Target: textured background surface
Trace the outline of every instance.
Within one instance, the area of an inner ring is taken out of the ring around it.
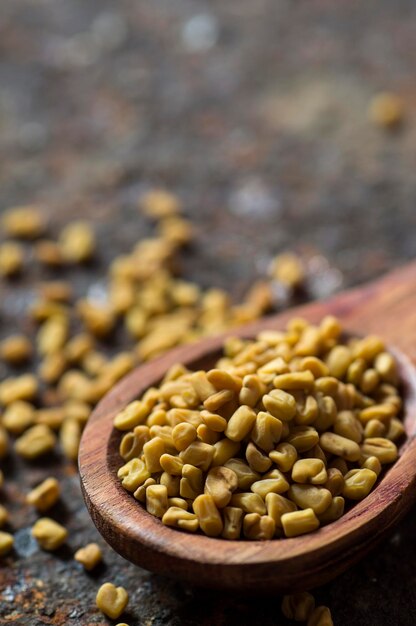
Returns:
[[[410,0],[354,2],[247,0],[236,1],[167,0],[111,2],[107,0],[2,0],[0,26],[0,211],[10,205],[35,201],[45,203],[55,228],[75,215],[93,218],[100,237],[100,262],[85,275],[72,272],[80,296],[91,282],[99,285],[106,263],[147,233],[150,226],[137,214],[137,195],[149,186],[162,183],[180,195],[198,232],[194,246],[183,257],[183,273],[205,285],[224,285],[237,299],[255,276],[262,273],[270,255],[286,248],[326,255],[339,270],[316,282],[312,291],[317,297],[340,285],[356,284],[416,255],[415,164],[416,126],[415,64],[416,60],[415,3]],[[23,493],[46,474],[43,465],[29,471],[22,466],[4,467],[9,476],[7,495],[17,533],[16,554],[0,566],[0,623],[22,626],[106,624],[93,606],[97,584],[108,579],[125,586],[131,594],[129,625],[283,624],[279,598],[249,600],[192,590],[134,568],[107,549],[103,568],[89,577],[72,561],[69,550],[53,557],[39,551],[30,538],[29,525],[36,518],[23,504]],[[414,511],[385,545],[363,563],[317,593],[319,600],[331,607],[336,626],[411,626],[416,620]],[[64,485],[64,503],[55,514],[69,526],[71,548],[97,537],[83,506],[74,469],[51,462],[48,473],[56,471]],[[386,88],[403,97],[406,121],[397,133],[386,133],[367,122],[367,106],[373,94]],[[31,298],[34,272],[11,291],[1,287],[1,336],[17,328],[16,322]]]

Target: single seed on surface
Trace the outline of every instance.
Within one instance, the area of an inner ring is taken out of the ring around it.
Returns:
[[[117,619],[123,612],[127,606],[129,598],[127,591],[122,587],[117,587],[113,584],[108,582],[101,585],[96,596],[96,604],[102,613],[111,619]]]
[[[84,568],[88,571],[90,571],[96,567],[102,560],[102,552],[100,547],[95,543],[91,543],[77,550],[74,555],[74,559],[83,565]]]
[[[54,520],[45,517],[38,519],[32,528],[32,535],[43,549],[47,551],[53,551],[59,548],[66,540],[69,532],[60,524]]]

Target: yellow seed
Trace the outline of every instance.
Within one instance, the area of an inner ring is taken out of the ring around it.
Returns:
[[[64,373],[67,368],[68,364],[67,360],[63,352],[56,352],[45,357],[40,364],[38,373],[41,380],[48,384],[53,384],[57,383]]]
[[[228,505],[233,492],[237,489],[238,483],[238,479],[236,474],[232,469],[222,466],[211,468],[208,474],[205,483],[204,491],[212,497],[216,506],[219,508],[223,508]]]
[[[144,426],[137,426],[134,430],[134,432],[129,432],[125,434],[121,441],[119,451],[122,458],[126,461],[128,461],[135,457],[139,457],[142,453],[144,444],[150,440],[150,436],[149,427],[142,425]]]
[[[134,492],[133,495],[135,499],[144,504],[146,501],[146,494],[147,488],[151,485],[155,485],[156,483],[155,479],[151,478],[146,479]]]
[[[313,424],[317,420],[320,407],[322,412],[322,404],[319,408],[316,398],[314,396],[308,395],[305,401],[304,406],[298,407],[297,412],[295,416],[295,423],[299,425],[309,425]]]
[[[367,496],[377,480],[377,474],[369,469],[365,468],[363,469],[353,469],[346,474],[344,478],[345,482],[343,492],[344,497],[354,500],[360,500]]]
[[[78,453],[82,431],[80,423],[74,419],[65,419],[60,430],[60,445],[65,456],[72,461],[76,461],[78,457]]]
[[[323,397],[319,395],[317,400],[318,408],[318,415],[317,419],[313,422],[314,427],[320,432],[324,432],[333,426],[336,420],[337,414],[337,408],[336,404],[334,400],[331,396],[323,396]]]
[[[241,405],[247,405],[251,407],[254,407],[265,392],[266,388],[265,384],[261,381],[260,377],[256,375],[248,375],[243,378],[243,385],[239,393],[239,401]]]
[[[304,279],[304,268],[301,260],[297,255],[287,252],[279,255],[274,258],[271,264],[270,270],[271,276],[283,284],[293,289],[300,286]]]
[[[159,461],[160,466],[162,470],[171,474],[181,476],[184,464],[183,460],[178,456],[173,455],[164,453],[160,456]],[[155,458],[154,462],[156,467],[157,462]]]
[[[256,445],[267,453],[274,449],[275,446],[280,440],[282,432],[282,422],[277,418],[266,412],[260,411],[257,415],[251,434],[251,439]]]
[[[270,391],[272,392],[263,396],[262,401],[267,411],[277,418],[283,421],[290,421],[295,416],[297,408],[295,399],[291,394],[279,389]]]
[[[37,336],[37,343],[38,351],[41,356],[47,356],[60,351],[64,346],[68,337],[69,325],[68,319],[64,316],[60,315],[55,315],[46,320],[40,329]]]
[[[324,451],[343,458],[348,461],[352,462],[358,460],[361,453],[359,445],[355,442],[351,440],[334,433],[326,432],[321,435],[320,440],[320,445]]]
[[[395,359],[391,354],[386,352],[382,352],[375,358],[374,365],[375,369],[379,375],[383,382],[389,383],[395,386],[397,385],[398,381],[397,365]]]
[[[127,490],[133,492],[149,478],[150,478],[150,473],[145,464],[141,459],[133,458],[120,468],[117,473],[118,478],[121,478],[122,486]]]
[[[344,475],[339,469],[334,467],[330,467],[327,471],[327,479],[323,486],[330,491],[333,496],[337,496],[341,494],[343,490],[344,484]]]
[[[366,458],[363,462],[361,466],[363,468],[369,469],[375,472],[378,477],[381,474],[382,466],[378,458],[374,456],[371,456]]]
[[[129,599],[127,591],[122,587],[116,587],[111,583],[104,583],[97,592],[96,601],[97,606],[102,613],[112,619],[117,619],[122,614],[126,607]]]
[[[333,626],[333,622],[329,608],[324,606],[320,606],[315,608],[315,609],[309,618],[306,626]]]
[[[300,622],[306,622],[314,610],[315,606],[315,601],[313,596],[308,591],[291,595],[287,595],[283,597],[281,608],[283,613],[286,618]]]
[[[39,207],[32,205],[15,207],[7,209],[1,219],[1,225],[6,235],[23,239],[34,239],[41,235],[44,231],[45,225],[44,219],[41,211]]]
[[[272,463],[271,459],[260,450],[251,442],[249,442],[246,449],[246,458],[248,463],[250,467],[253,471],[262,473],[267,471],[271,467]]]
[[[9,514],[7,510],[4,506],[0,504],[0,528],[2,528],[9,520]]]
[[[214,454],[214,446],[199,441],[195,441],[190,444],[186,450],[180,452],[180,456],[184,463],[193,465],[205,471],[207,471],[211,464]]]
[[[57,430],[61,428],[62,425],[65,418],[65,413],[62,407],[52,407],[50,408],[46,408],[35,411],[34,416],[35,422],[38,424],[43,424],[49,427],[53,430]]]
[[[160,219],[177,215],[181,210],[179,198],[170,192],[162,189],[152,189],[144,194],[140,199],[140,207],[144,214],[151,218]]]
[[[58,500],[60,496],[60,486],[58,481],[54,477],[49,477],[28,493],[26,497],[26,502],[30,505],[34,506],[39,512],[43,513],[52,507]]]
[[[129,430],[143,423],[149,413],[149,408],[142,401],[134,401],[119,413],[118,413],[114,419],[114,426],[118,429],[124,431]]]
[[[238,408],[229,419],[225,432],[226,437],[232,441],[241,441],[251,430],[256,420],[256,413],[251,407],[243,405]]]
[[[59,238],[59,245],[64,259],[72,263],[83,263],[91,259],[95,252],[96,245],[94,232],[89,224],[85,222],[80,221],[68,224],[61,232]]]
[[[369,421],[375,419],[382,421],[388,420],[396,414],[397,410],[393,405],[389,404],[378,404],[362,409],[359,414],[359,418],[361,422],[365,425]]]
[[[370,102],[368,110],[368,116],[371,122],[377,126],[387,129],[392,129],[397,127],[402,122],[404,114],[403,106],[403,102],[399,96],[391,92],[380,92],[374,96]]]
[[[323,460],[311,458],[309,459],[303,459],[296,461],[292,469],[291,475],[293,480],[299,483],[324,484],[328,478],[326,469]]]
[[[202,471],[200,469],[189,464],[184,464],[182,470],[182,477],[180,481],[180,488],[179,492],[181,497],[189,499],[194,499],[204,491],[204,484]]]
[[[0,385],[0,403],[6,406],[18,400],[32,400],[36,397],[38,390],[38,384],[36,378],[31,374],[25,374],[19,377],[5,379]]]
[[[392,441],[396,441],[406,434],[405,428],[403,424],[400,420],[396,418],[392,418],[386,434],[386,438]]]
[[[219,441],[213,445],[214,452],[213,450],[212,466],[226,465],[227,461],[233,457],[239,452],[240,448],[240,442],[233,442],[226,438]]]
[[[281,443],[276,446],[275,450],[274,450],[269,453],[269,457],[278,468],[283,472],[287,472],[291,470],[294,464],[297,459],[298,455],[297,451],[295,447],[289,443]]]
[[[197,435],[199,440],[205,443],[212,445],[218,442],[221,437],[220,433],[216,432],[212,430],[205,424],[200,424],[197,429]]]
[[[53,551],[59,548],[66,540],[68,535],[68,531],[62,525],[47,517],[38,519],[32,528],[32,535],[43,549],[47,551]]]
[[[393,442],[381,437],[367,438],[361,446],[361,452],[367,456],[375,456],[382,464],[394,462],[397,458],[398,454],[397,446]]]
[[[157,436],[147,442],[143,446],[143,453],[146,469],[151,473],[162,471],[161,461],[160,463],[161,458],[165,453],[165,446],[164,442],[162,438]]]
[[[7,338],[0,342],[0,358],[10,364],[17,365],[27,362],[31,357],[33,352],[32,345],[28,338],[23,335],[14,335]]]
[[[334,432],[339,435],[352,440],[356,442],[356,443],[360,443],[363,437],[363,428],[359,420],[357,419],[352,411],[340,411],[336,417],[334,425]]]
[[[316,516],[314,510],[311,508],[307,508],[302,510],[285,513],[281,516],[281,522],[284,533],[286,537],[294,537],[314,531],[319,527],[319,520]]]
[[[83,565],[85,570],[90,571],[94,569],[102,560],[102,554],[101,549],[98,544],[94,543],[90,543],[85,546],[77,550],[74,555],[74,559]]]
[[[365,439],[377,437],[383,437],[386,433],[387,429],[386,426],[386,422],[384,423],[377,419],[372,419],[365,423],[364,434]]]
[[[365,394],[370,394],[375,390],[378,385],[380,381],[379,376],[376,370],[372,368],[366,370],[363,375],[360,382],[360,387],[361,391]]]
[[[188,502],[184,499],[180,497],[171,497],[169,498],[168,499],[168,503],[169,507],[177,507],[182,509],[186,511],[188,510]]]
[[[220,515],[213,498],[208,494],[201,494],[193,501],[193,509],[198,519],[201,529],[206,535],[214,537],[220,535],[223,529],[223,523]]]
[[[47,425],[39,424],[30,428],[15,441],[15,449],[17,454],[28,460],[32,460],[44,455],[51,451],[54,447],[56,442],[56,438],[52,430]]]
[[[240,538],[242,526],[243,518],[243,513],[242,509],[235,507],[225,507],[222,511],[223,515],[224,525],[222,533],[222,537],[226,539],[234,540]]]
[[[7,555],[12,549],[13,548],[14,540],[13,536],[9,533],[2,531],[0,531],[0,557]]]
[[[162,518],[166,512],[168,508],[168,495],[166,486],[159,484],[160,485],[150,485],[146,490],[146,508],[149,513],[157,517]]]
[[[321,524],[329,523],[337,520],[343,515],[345,506],[345,501],[343,497],[339,496],[335,496],[332,501],[329,507],[323,513],[318,516]]]
[[[206,399],[203,404],[206,409],[211,412],[216,412],[221,407],[228,402],[234,398],[234,391],[227,389],[223,389],[214,394]]]
[[[350,349],[346,346],[341,345],[337,345],[329,352],[326,358],[326,363],[329,369],[330,376],[333,376],[339,379],[343,379],[346,374],[349,367],[353,359]]]
[[[23,268],[24,260],[23,248],[18,244],[11,242],[6,242],[0,245],[0,277],[11,277],[20,273]]]
[[[98,338],[102,338],[108,336],[112,331],[115,325],[116,319],[111,308],[103,305],[99,306],[92,303],[87,300],[79,300],[76,305],[76,309],[88,331]]]
[[[270,516],[266,515],[261,516],[256,513],[249,513],[245,515],[243,522],[243,529],[244,535],[247,539],[262,540],[272,539],[275,532],[275,522]]]
[[[227,420],[220,415],[204,410],[200,412],[201,417],[208,428],[215,432],[224,432],[227,426]]]
[[[172,431],[172,436],[175,447],[179,451],[185,450],[197,437],[197,432],[194,426],[186,422],[175,425]]]
[[[368,363],[372,362],[376,356],[382,352],[384,352],[385,348],[383,341],[378,336],[371,335],[361,340],[357,341],[353,348],[353,354],[354,358],[361,358],[365,359]]]
[[[265,501],[267,509],[267,514],[272,517],[274,521],[277,529],[282,527],[281,518],[284,513],[292,512],[298,509],[297,508],[296,504],[282,495],[276,493],[270,492],[265,497]]]
[[[251,490],[252,492],[259,494],[264,500],[269,493],[275,493],[280,494],[286,492],[289,488],[289,483],[286,479],[284,475],[278,470],[273,470],[273,477],[266,478],[267,475],[264,475],[261,480],[253,482],[251,486]]]
[[[317,515],[322,513],[330,506],[332,499],[332,495],[330,491],[324,487],[300,484],[292,484],[288,492],[288,497],[296,503],[300,508],[304,509],[311,508]]]
[[[199,523],[198,519],[196,515],[190,512],[185,510],[182,507],[172,506],[167,510],[162,519],[162,523],[166,525],[181,529],[186,530],[190,532],[196,532],[199,527]]]

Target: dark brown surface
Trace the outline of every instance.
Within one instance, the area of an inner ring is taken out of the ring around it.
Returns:
[[[416,255],[415,167],[416,119],[415,109],[416,5],[412,0],[356,2],[241,0],[203,2],[126,0],[116,3],[105,0],[2,0],[0,20],[0,207],[37,200],[46,203],[54,228],[72,216],[87,215],[95,220],[103,263],[84,274],[72,272],[80,296],[91,281],[99,288],[106,262],[149,231],[149,224],[136,214],[137,193],[155,183],[164,183],[182,196],[188,214],[198,225],[196,245],[184,256],[184,274],[203,283],[226,286],[237,298],[274,252],[293,246],[320,251],[342,270],[346,284],[356,284]],[[55,472],[64,486],[64,503],[54,514],[69,526],[71,549],[97,537],[81,499],[76,472],[52,461],[49,470],[20,462],[5,469],[8,476],[6,495],[13,516],[18,558],[11,556],[0,570],[0,623],[21,626],[106,624],[93,605],[98,584],[110,579],[130,590],[132,613],[125,618],[130,625],[283,625],[277,597],[261,601],[193,590],[131,566],[106,548],[105,567],[89,577],[63,551],[57,558],[39,551],[28,534],[36,515],[23,504],[24,493],[48,472]],[[317,594],[318,600],[331,606],[337,626],[413,626],[416,619],[414,509],[383,547]],[[365,110],[373,92],[391,88],[403,98],[406,116],[402,130],[393,135],[368,124]],[[1,335],[15,331],[33,294],[33,271],[12,290],[1,287]],[[211,35],[201,51],[191,18],[207,14]],[[316,297],[338,283],[339,275],[327,273],[312,285]]]
[[[206,537],[199,534],[186,534],[165,526],[155,517],[150,515],[121,486],[116,472],[123,462],[118,452],[121,436],[113,426],[115,416],[150,387],[155,387],[171,367],[178,362],[193,370],[210,369],[222,353],[223,337],[208,338],[191,346],[184,346],[152,362],[141,366],[127,376],[98,406],[91,417],[84,432],[79,453],[79,468],[83,492],[90,513],[99,531],[115,550],[129,560],[150,570],[191,583],[197,580],[199,585],[221,590],[254,591],[284,592],[300,591],[321,585],[334,578],[363,557],[389,533],[415,502],[416,498],[416,340],[414,313],[416,306],[416,262],[403,269],[358,289],[341,293],[327,301],[314,303],[296,308],[291,312],[269,317],[234,331],[240,337],[251,337],[266,329],[282,329],[290,315],[303,317],[316,324],[326,315],[336,315],[346,329],[355,329],[363,334],[379,334],[396,352],[406,390],[403,418],[408,436],[399,449],[399,460],[388,470],[372,493],[348,511],[337,521],[313,533],[293,539],[231,542]],[[395,321],[399,315],[400,329]]]

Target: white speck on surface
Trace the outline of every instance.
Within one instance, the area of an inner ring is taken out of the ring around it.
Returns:
[[[213,15],[207,14],[200,14],[195,15],[185,22],[182,28],[181,37],[184,47],[190,52],[203,52],[208,50],[215,46],[218,40],[219,34],[219,26],[218,21]]]
[[[230,210],[237,215],[259,217],[263,218],[281,212],[281,204],[280,200],[264,182],[258,178],[249,178],[241,183],[231,194],[229,202]]]
[[[108,304],[108,292],[106,284],[104,281],[98,281],[100,282],[92,283],[89,287],[87,293],[87,299],[93,304],[99,306]]]

